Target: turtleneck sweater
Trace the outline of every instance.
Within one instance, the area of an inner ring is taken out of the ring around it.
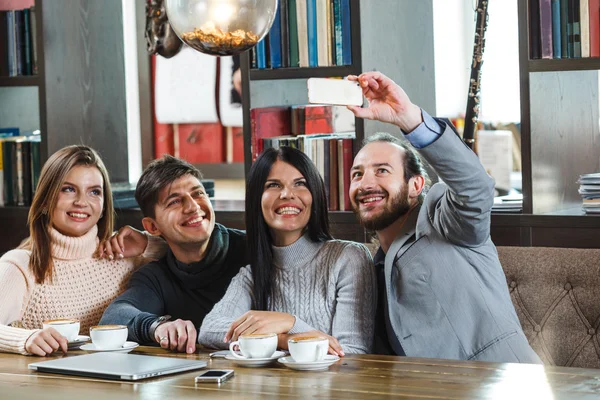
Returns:
[[[139,257],[111,261],[93,257],[99,242],[97,235],[98,230],[96,225],[91,230],[81,237],[68,237],[51,228],[49,232],[51,239],[51,252],[53,260],[52,280],[47,280],[42,284],[37,283],[29,265],[31,252],[25,249],[15,249],[8,252],[0,258],[0,351],[26,354],[25,343],[32,334],[42,328],[43,321],[62,318],[66,318],[80,320],[82,334],[88,334],[90,327],[98,324],[103,311],[125,288],[126,281],[136,268],[163,255],[167,246],[161,239],[149,237],[149,243],[144,253]]]
[[[314,242],[305,234],[291,245],[283,247],[272,247],[274,268],[276,272],[275,283],[275,293],[268,303],[268,310],[287,313],[295,316],[295,323],[289,334],[318,330],[336,338],[346,353],[370,353],[372,344],[376,303],[376,283],[372,258],[367,248],[362,244],[338,240],[331,240],[323,242]],[[252,294],[253,282],[251,266],[247,264],[232,281],[224,297],[205,318],[199,333],[198,342],[206,347],[217,348],[227,348],[228,344],[223,342],[223,338],[233,322],[246,312],[252,309]]]

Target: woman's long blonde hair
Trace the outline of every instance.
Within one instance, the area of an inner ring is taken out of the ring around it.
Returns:
[[[80,145],[71,145],[63,148],[54,153],[45,163],[41,172],[38,185],[28,215],[28,221],[30,236],[18,247],[30,250],[31,255],[29,264],[37,283],[41,284],[48,280],[52,281],[53,261],[51,250],[51,239],[49,230],[52,226],[52,216],[58,200],[59,193],[67,175],[73,167],[81,165],[89,167],[96,167],[100,172],[103,178],[103,192],[104,198],[103,215],[98,222],[98,236],[101,241],[108,239],[113,232],[114,220],[114,209],[110,182],[106,168],[97,152],[88,146]]]

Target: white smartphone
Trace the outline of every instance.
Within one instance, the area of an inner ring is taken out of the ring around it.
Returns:
[[[325,78],[310,78],[307,80],[308,92],[308,97],[309,103],[316,104],[343,105],[347,105],[362,106],[363,102],[363,97],[362,90],[357,81],[351,81],[343,79]]]
[[[209,356],[211,358],[224,358],[228,355],[231,354],[229,350],[220,350],[222,351],[218,351],[210,353]]]
[[[204,372],[204,373],[200,375],[195,377],[195,383],[208,383],[212,382],[217,383],[221,383],[231,378],[234,374],[234,370],[209,370]]]

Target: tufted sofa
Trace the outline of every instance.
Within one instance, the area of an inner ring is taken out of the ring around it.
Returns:
[[[592,368],[600,368],[600,342],[598,334],[600,330],[600,249],[581,249],[534,247],[497,247],[499,258],[505,272],[511,297],[524,331],[531,345],[546,365]],[[377,245],[367,244],[373,254],[377,251]]]
[[[499,257],[505,272],[512,300],[525,333],[534,349],[547,365],[594,368],[600,368],[600,342],[598,336],[600,325],[600,249],[543,248],[539,247],[498,247]]]

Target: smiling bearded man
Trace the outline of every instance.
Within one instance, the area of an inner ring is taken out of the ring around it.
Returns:
[[[444,183],[434,184],[425,197],[427,177],[417,153],[400,140],[389,134],[376,134],[368,138],[356,156],[351,171],[350,201],[359,220],[366,228],[375,230],[381,247],[375,257],[380,293],[376,318],[375,352],[420,357],[508,362],[541,363],[524,334],[510,298],[505,276],[490,236],[490,219],[494,193],[494,182],[487,174],[476,156],[461,140],[448,123],[432,117],[412,103],[404,91],[390,79],[377,71],[347,78],[358,81],[370,105],[366,108],[348,106],[357,117],[377,120],[395,125],[436,171]]]

